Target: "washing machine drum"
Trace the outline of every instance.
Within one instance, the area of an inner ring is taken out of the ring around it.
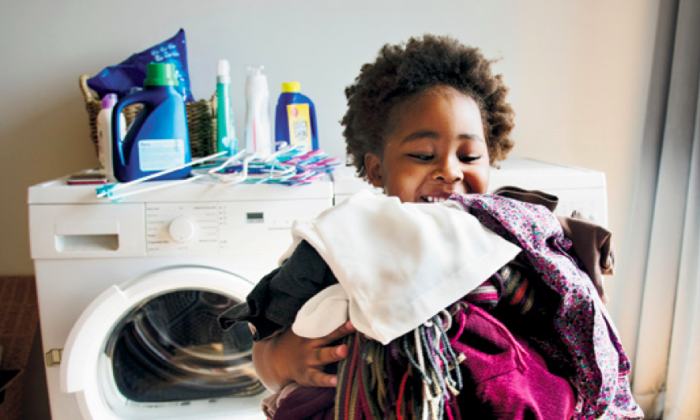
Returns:
[[[254,372],[251,355],[253,342],[251,332],[246,324],[237,324],[227,330],[220,328],[217,318],[225,310],[235,303],[229,298],[220,294],[198,290],[180,290],[155,297],[143,303],[125,317],[105,350],[110,356],[115,383],[121,395],[133,401],[154,403],[227,397],[241,397],[260,394],[264,389]]]

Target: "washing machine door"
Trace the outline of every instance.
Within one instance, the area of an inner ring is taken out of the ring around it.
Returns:
[[[220,329],[217,319],[219,314],[235,303],[242,302],[253,287],[252,283],[232,273],[212,268],[187,266],[163,269],[106,290],[89,305],[72,329],[65,346],[61,366],[61,387],[63,392],[74,393],[84,418],[92,420],[129,419],[265,419],[260,408],[262,399],[268,395],[256,376],[252,362],[252,335],[247,325],[238,324],[229,330]]]

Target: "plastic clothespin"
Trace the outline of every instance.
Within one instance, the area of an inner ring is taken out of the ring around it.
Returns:
[[[306,145],[295,145],[295,146],[283,148],[272,154],[264,161],[268,162],[274,160],[278,161],[283,162],[298,156],[306,152]]]
[[[234,158],[239,161],[241,157],[243,157],[242,166],[242,170],[239,172],[228,172],[220,173],[221,170],[228,169],[223,166],[208,171],[208,174],[215,180],[228,184],[233,184],[233,185],[241,183],[248,179],[248,169],[249,163],[258,156],[254,153],[247,153],[244,149],[225,162],[229,165],[234,162]]]
[[[118,183],[100,186],[96,188],[97,198],[108,198],[114,202],[122,201],[124,197],[174,186],[193,181],[201,177],[201,175],[197,175],[183,180],[134,191],[114,195],[114,191],[120,191],[134,186],[138,184],[177,170],[211,160],[221,156],[229,152],[224,151],[202,158],[194,160],[188,163],[181,165],[153,174],[125,183]]]
[[[114,184],[107,184],[100,186],[96,188],[97,196],[99,198],[103,197],[109,199],[114,202],[118,202],[123,201],[123,197],[114,197],[114,188],[120,184],[116,183]]]

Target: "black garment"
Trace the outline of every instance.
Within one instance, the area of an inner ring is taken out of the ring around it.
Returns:
[[[258,283],[247,297],[246,302],[238,304],[220,315],[219,322],[223,329],[227,329],[237,322],[247,321],[255,327],[254,339],[258,341],[268,337],[279,331],[292,325],[299,310],[309,299],[325,288],[338,282],[326,263],[311,245],[303,240],[283,264],[268,274]]]

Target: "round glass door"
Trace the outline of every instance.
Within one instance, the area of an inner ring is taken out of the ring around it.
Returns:
[[[223,311],[244,300],[253,287],[252,283],[230,272],[208,267],[182,266],[153,271],[120,285],[110,286],[86,308],[72,328],[66,343],[61,364],[61,391],[75,395],[82,415],[88,420],[185,419],[225,419],[258,420],[264,418],[260,403],[269,394],[257,378],[252,361],[252,334],[246,323],[225,330],[219,325],[218,318]]]
[[[105,354],[111,361],[111,368],[117,391],[127,399],[137,403],[161,403],[229,397],[245,397],[261,393],[264,389],[255,374],[252,362],[252,335],[247,325],[237,324],[225,331],[218,323],[218,316],[237,302],[221,294],[200,290],[179,290],[156,296],[143,302],[126,315],[116,327],[105,349]]]

